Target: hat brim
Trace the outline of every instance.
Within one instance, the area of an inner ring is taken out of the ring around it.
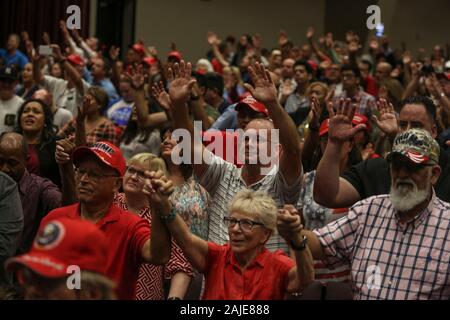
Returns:
[[[242,102],[240,102],[236,104],[235,109],[237,111],[239,111],[242,107],[246,107],[258,113],[261,113],[267,116],[269,115],[267,110],[265,111],[259,110],[261,109],[256,108],[249,104]]]
[[[430,158],[427,156],[419,154],[414,152],[415,153],[408,151],[399,152],[397,151],[393,151],[388,154],[386,158],[387,161],[392,161],[392,160],[395,155],[399,155],[405,158],[411,162],[417,164],[426,164],[430,163]]]
[[[82,146],[75,149],[72,154],[72,159],[75,166],[79,166],[78,165],[86,156],[91,155],[98,159],[99,160],[104,164],[109,167],[113,169],[121,175],[119,176],[123,176],[123,173],[118,170],[111,164],[102,157],[96,152],[94,151],[90,148],[85,146]]]
[[[21,266],[29,269],[41,276],[47,278],[61,278],[67,276],[67,271],[68,265],[50,256],[44,254],[36,253],[30,253],[15,257],[10,259],[6,261],[5,267],[7,271],[12,272],[16,270]]]

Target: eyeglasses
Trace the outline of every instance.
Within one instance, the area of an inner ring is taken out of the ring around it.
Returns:
[[[146,178],[145,173],[145,171],[138,170],[133,168],[134,167],[127,167],[126,173],[131,176],[136,175],[138,180],[144,180]]]
[[[246,219],[242,219],[240,220],[233,218],[228,217],[224,217],[223,220],[224,224],[229,228],[234,228],[235,225],[238,224],[242,231],[250,231],[252,230],[254,226],[264,226],[264,224],[250,220]]]
[[[103,178],[113,177],[117,178],[120,176],[116,175],[107,175],[100,173],[96,171],[83,169],[81,168],[76,168],[75,170],[75,174],[80,178],[84,177],[87,173],[88,178],[94,181],[98,181]]]

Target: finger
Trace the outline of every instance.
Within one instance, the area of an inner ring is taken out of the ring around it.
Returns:
[[[177,63],[175,63],[173,67],[174,74],[174,78],[179,78],[180,76],[180,65]]]
[[[334,107],[333,102],[328,102],[327,105],[327,109],[329,113],[329,117],[330,119],[334,117],[335,117]]]
[[[254,68],[255,67],[249,66],[248,69],[249,74],[251,78],[253,81],[254,83],[257,78],[258,78]]]
[[[189,61],[186,66],[186,75],[184,75],[188,78],[191,78],[192,70],[192,65]]]
[[[365,124],[361,124],[351,129],[351,136],[353,136],[360,131],[366,130],[366,126]]]
[[[168,69],[168,73],[167,77],[168,75],[168,80],[171,81],[174,79],[174,72],[172,68],[170,68]]]
[[[186,68],[185,61],[183,60],[181,60],[180,65],[180,74],[179,74],[181,78],[185,78],[186,76]]]
[[[250,92],[252,95],[253,97],[254,95],[255,90],[252,85],[245,83],[244,86],[248,92]]]

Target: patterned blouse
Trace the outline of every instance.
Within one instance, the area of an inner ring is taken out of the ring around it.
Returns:
[[[136,289],[136,300],[164,300],[164,295],[163,284],[164,278],[169,279],[178,272],[183,272],[187,274],[191,277],[193,276],[193,271],[191,266],[185,257],[180,247],[172,240],[172,247],[170,260],[166,265],[162,266],[147,264],[141,264]],[[128,206],[125,198],[125,194],[119,193],[115,195],[114,203],[124,210],[128,210]],[[151,216],[150,207],[145,207],[140,211],[139,216],[148,220],[151,228]]]
[[[209,203],[209,195],[206,190],[191,177],[183,184],[175,188],[175,190],[170,198],[177,212],[183,219],[190,228],[192,233],[206,241],[208,237],[209,218],[207,211]]]
[[[117,133],[116,128],[113,123],[109,120],[108,120],[97,126],[94,130],[88,133],[86,131],[86,139],[87,145],[91,146],[98,142],[105,141],[113,143],[114,145],[118,145],[119,141]],[[62,130],[66,136],[68,136],[75,133],[76,126],[76,122],[77,121],[73,120],[66,125]]]

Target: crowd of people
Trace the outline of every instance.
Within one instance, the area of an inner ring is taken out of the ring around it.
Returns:
[[[51,55],[37,48],[26,32],[10,35],[5,49],[0,49],[0,299],[255,300],[305,299],[336,285],[341,288],[335,298],[349,291],[352,299],[450,299],[450,53],[437,44],[430,55],[392,48],[387,36],[369,38],[366,44],[351,30],[339,41],[330,32],[319,38],[312,27],[307,29],[305,44],[294,44],[285,32],[279,32],[279,42],[267,50],[260,35],[228,36],[223,40],[212,31],[205,38],[211,49],[195,63],[187,62],[174,45],[167,57],[161,57],[155,48],[138,41],[123,56],[116,46],[107,47],[94,37],[84,39],[61,22],[60,30],[65,43],[54,44],[46,33],[38,44],[50,47]],[[79,270],[79,287],[68,285],[75,271]]]

